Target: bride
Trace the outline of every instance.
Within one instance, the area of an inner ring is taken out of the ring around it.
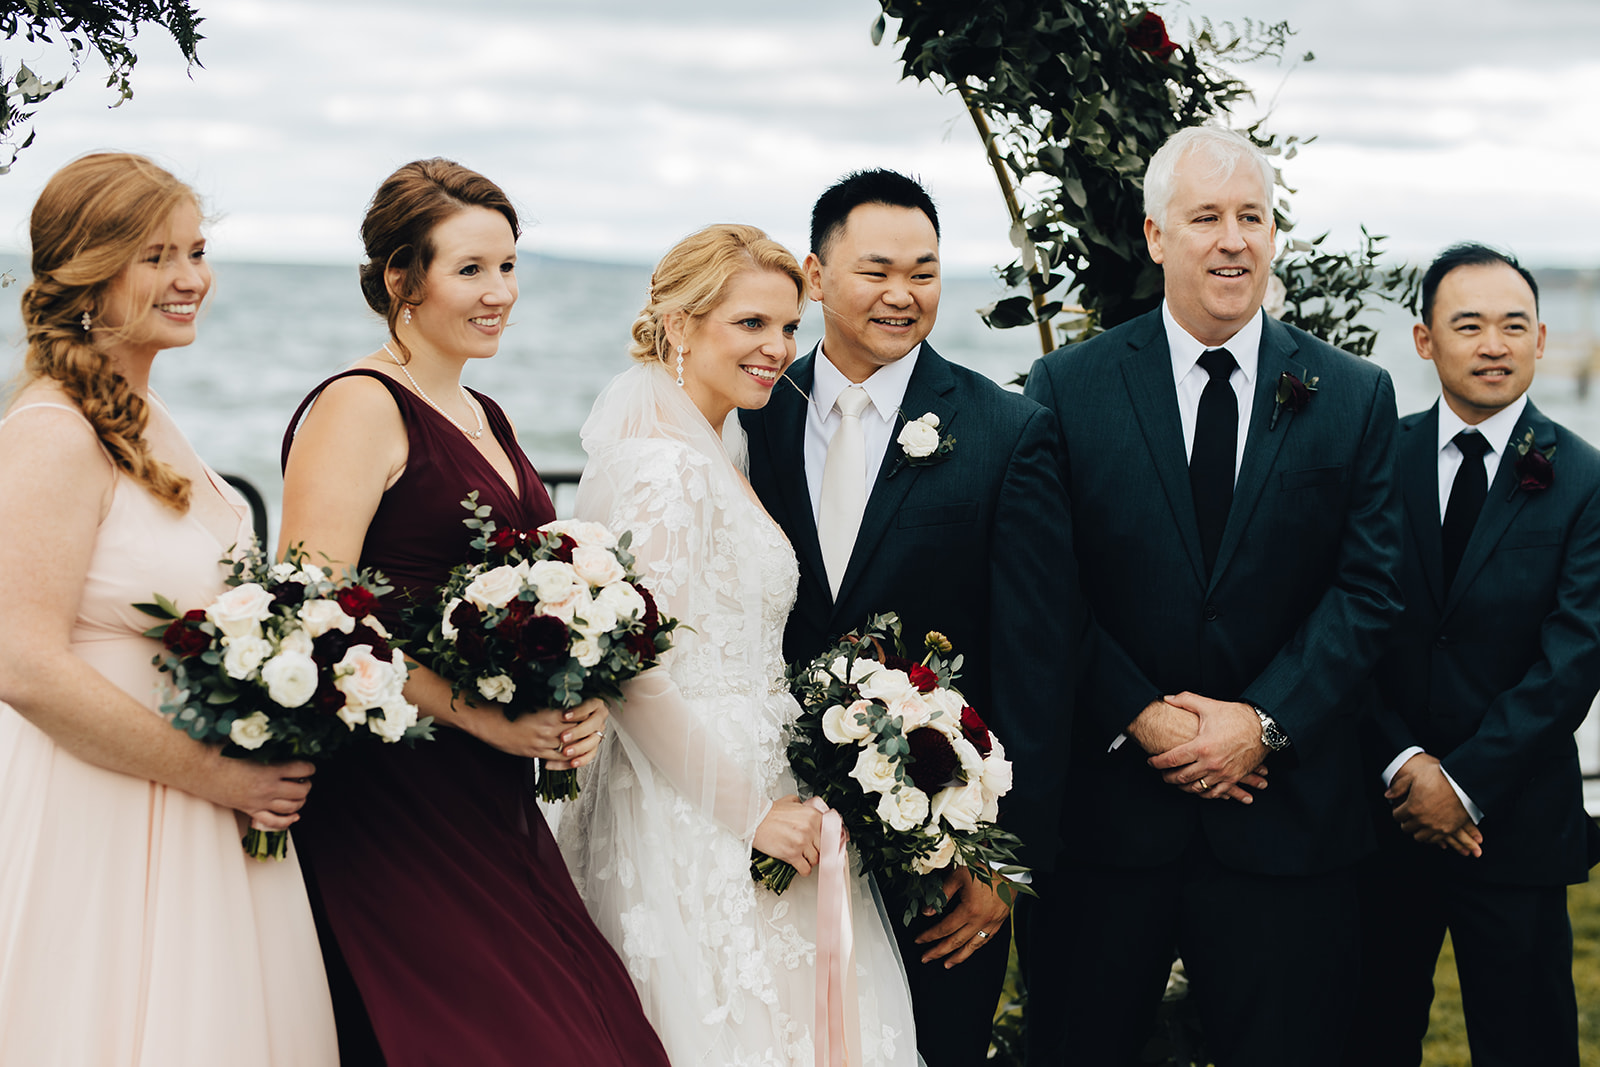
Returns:
[[[578,494],[576,516],[631,532],[641,574],[663,612],[684,622],[662,664],[628,684],[611,733],[588,772],[575,810],[561,821],[561,845],[590,914],[623,958],[674,1065],[812,1065],[818,956],[817,877],[821,815],[800,800],[785,755],[785,728],[799,712],[783,681],[782,636],[799,573],[790,544],[757,502],[743,474],[743,435],[733,409],[763,407],[793,357],[804,280],[792,255],[753,226],[716,225],[685,238],[659,263],[633,333],[635,366],[611,381],[581,431],[589,459]],[[917,1063],[909,990],[886,918],[866,874],[847,877],[858,990],[847,1012],[848,1038],[865,1066]],[[751,881],[751,845],[794,865],[799,875],[782,896]]]

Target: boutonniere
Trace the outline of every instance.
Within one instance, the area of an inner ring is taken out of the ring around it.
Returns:
[[[888,476],[892,478],[904,466],[930,466],[946,461],[952,453],[956,442],[952,435],[939,436],[938,429],[941,419],[931,411],[905,424],[896,439],[902,450],[902,455]]]
[[[1534,433],[1530,428],[1521,442],[1516,445],[1517,458],[1515,466],[1517,485],[1512,489],[1513,495],[1518,489],[1528,492],[1536,492],[1548,489],[1553,483],[1553,458],[1557,448],[1553,444],[1542,449],[1535,445]]]
[[[1317,391],[1320,378],[1314,376],[1305,381],[1288,372],[1283,372],[1280,376],[1277,384],[1274,407],[1269,427],[1269,431],[1275,428],[1281,413],[1286,410],[1292,414],[1299,414],[1309,403],[1312,395]]]

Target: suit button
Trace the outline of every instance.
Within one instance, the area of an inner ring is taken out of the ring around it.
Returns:
[[[1449,639],[1443,635],[1439,635],[1434,643],[1434,647],[1441,650],[1446,648],[1449,643]]]
[[[1221,615],[1220,611],[1213,605],[1207,604],[1204,609],[1204,619],[1209,622],[1217,620]]]

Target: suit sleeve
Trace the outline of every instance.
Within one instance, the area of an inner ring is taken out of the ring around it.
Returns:
[[[1096,728],[1096,744],[1107,749],[1149,703],[1162,699],[1162,691],[1146,677],[1117,641],[1096,624],[1085,606],[1084,634],[1081,644],[1084,664],[1080,689],[1082,713],[1091,718]],[[1049,362],[1043,359],[1035,362],[1027,378],[1024,394],[1045,406],[1056,420],[1061,420],[1061,411]],[[1057,467],[1064,500],[1071,484],[1071,460],[1065,425],[1061,425],[1058,435]]]
[[[1014,790],[1002,801],[1005,825],[1027,844],[1055,841],[1071,735],[1071,719],[1085,627],[1085,615],[1072,548],[1070,514],[1055,464],[1056,430],[1052,413],[1034,408],[1008,462],[997,500],[990,553],[991,689],[997,729],[1014,768]],[[1049,867],[1055,848],[1025,848],[1021,860],[1030,866]]]
[[[1566,744],[1587,715],[1593,695],[1600,686],[1600,490],[1587,499],[1573,528],[1557,590],[1556,603],[1540,628],[1541,654],[1517,685],[1494,699],[1475,733],[1442,760],[1444,768],[1488,817],[1504,805],[1558,744]]]
[[[1351,490],[1337,562],[1328,589],[1293,636],[1242,694],[1244,700],[1262,707],[1277,720],[1292,744],[1284,754],[1294,759],[1314,753],[1354,688],[1365,683],[1383,650],[1385,637],[1403,607],[1398,575],[1402,548],[1403,514],[1394,461],[1397,447],[1397,418],[1392,382],[1385,371],[1375,385],[1362,438],[1354,456]]]

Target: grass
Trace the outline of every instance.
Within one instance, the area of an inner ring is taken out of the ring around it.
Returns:
[[[1580,1067],[1600,1067],[1600,878],[1569,888],[1568,901],[1574,936],[1573,967],[1579,1016]],[[1471,1067],[1453,950],[1448,937],[1435,972],[1435,998],[1431,1010],[1429,1031],[1424,1042],[1424,1067]],[[1017,972],[1014,946],[1011,965],[997,1018],[997,1038],[1008,1047],[1015,1041]],[[991,1063],[1019,1062],[1010,1058],[1010,1046],[997,1056],[991,1049]]]

